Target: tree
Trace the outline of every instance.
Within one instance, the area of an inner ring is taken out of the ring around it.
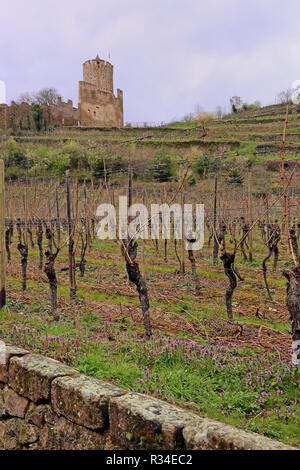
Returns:
[[[244,178],[238,169],[232,169],[229,173],[226,182],[229,184],[237,184],[241,185],[243,183],[244,179]]]
[[[34,103],[34,99],[33,95],[27,92],[25,93],[20,94],[16,102],[19,104],[23,103],[23,102],[28,104],[31,105]]]
[[[213,120],[214,116],[212,113],[202,112],[204,113],[201,113],[196,116],[196,120],[199,127],[202,127],[203,131],[206,132],[206,129],[209,122]]]
[[[222,108],[221,106],[217,106],[215,113],[215,115],[217,119],[221,119],[223,117],[223,113]]]
[[[277,94],[275,99],[277,104],[285,104],[289,102],[291,102],[293,89],[289,88],[287,89],[282,91]]]
[[[194,167],[196,173],[201,176],[203,175],[205,169],[209,171],[210,172],[214,172],[217,168],[217,162],[215,158],[213,156],[205,155],[196,160]]]
[[[54,88],[44,88],[37,92],[28,93],[28,92],[20,94],[20,95],[16,102],[19,104],[23,102],[24,102],[30,105],[34,104],[41,105],[46,105],[48,106],[57,104],[57,100],[60,95],[56,89]]]
[[[237,96],[232,96],[230,99],[230,104],[233,112],[235,113],[239,111],[242,105],[242,101],[241,97]]]
[[[148,172],[153,179],[160,182],[165,182],[170,180],[172,176],[172,165],[170,156],[166,154],[163,148],[156,153],[155,157],[152,162],[148,169]]]
[[[195,110],[194,114],[196,117],[201,114],[205,113],[205,111],[203,107],[201,105],[197,104],[195,108]]]
[[[43,105],[43,104],[48,106],[57,104],[57,102],[59,95],[58,91],[54,88],[43,88],[38,92],[34,94],[35,99],[35,103],[40,104],[38,105]]]

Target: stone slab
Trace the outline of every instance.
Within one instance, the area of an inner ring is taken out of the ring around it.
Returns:
[[[75,423],[94,430],[107,428],[109,423],[108,414],[108,406],[110,398],[126,394],[126,391],[113,385],[103,383],[96,379],[80,375],[76,376],[69,376],[56,378],[52,383],[51,392],[51,401],[53,408],[58,414],[66,417]]]
[[[10,360],[9,371],[9,386],[19,394],[35,402],[50,400],[50,389],[52,380],[59,376],[76,375],[77,371],[53,359],[47,358],[37,354],[29,354],[23,357],[14,357]]]

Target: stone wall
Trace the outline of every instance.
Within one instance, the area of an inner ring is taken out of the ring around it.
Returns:
[[[118,89],[117,96],[114,95],[113,88],[113,65],[106,61],[102,60],[97,56],[96,59],[86,61],[83,65],[83,81],[79,81],[79,102],[78,109],[74,107],[71,100],[64,102],[59,98],[57,104],[49,106],[42,106],[43,112],[43,128],[68,125],[69,126],[76,126],[79,124],[84,127],[88,126],[97,127],[123,127],[123,92]],[[4,104],[0,106],[0,129],[6,130],[11,129],[14,131],[25,130],[35,130],[35,125],[33,117],[35,111],[34,106],[26,103],[17,104],[12,101],[10,106]]]
[[[50,107],[50,109],[54,123],[60,125],[78,125],[80,117],[79,109],[74,107],[72,100],[68,100],[66,103],[61,100],[61,98],[58,98],[57,104]]]
[[[79,100],[80,120],[81,126],[110,127],[123,127],[123,94],[121,90],[117,89],[117,97],[115,97],[113,93],[108,93],[104,91],[97,89],[95,85],[81,81],[79,83]]]
[[[221,423],[205,419],[159,400],[141,394],[129,392],[120,388],[80,374],[75,370],[55,360],[38,355],[17,347],[7,345],[1,349],[0,374],[0,450],[27,449],[49,449],[53,450],[68,449],[105,449],[169,450],[216,449],[287,450],[292,448],[254,433],[243,431]]]
[[[97,59],[86,61],[83,65],[83,81],[94,85],[98,90],[105,91],[109,93],[113,93],[113,65],[105,60]]]
[[[34,105],[30,105],[26,103],[22,103],[18,104],[12,101],[10,106],[6,105],[7,104],[0,105],[0,129],[12,129],[16,131],[21,130],[30,130],[35,131],[36,129],[34,118],[34,114],[35,110]],[[41,107],[43,111],[43,128],[46,124],[46,128],[64,125],[77,125],[79,120],[79,110],[73,106],[73,104],[71,100],[65,103],[59,97],[57,104],[49,106],[43,105]]]
[[[83,81],[79,81],[79,104],[80,120],[81,126],[110,127],[123,127],[123,94],[121,90],[117,90],[116,98],[113,91],[113,66],[108,62],[100,59],[98,55],[96,59],[86,61],[83,65]]]

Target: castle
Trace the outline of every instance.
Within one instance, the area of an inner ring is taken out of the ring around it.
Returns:
[[[57,104],[48,106],[41,105],[42,113],[43,127],[64,126],[101,127],[123,127],[123,92],[118,89],[117,96],[114,95],[113,88],[113,64],[103,60],[97,55],[96,59],[84,61],[83,68],[83,81],[79,81],[79,99],[78,108],[73,107],[72,101],[63,102],[61,98],[58,98]],[[4,104],[0,104],[0,129],[27,130],[34,130],[36,127],[36,106],[25,103],[16,104],[13,100],[10,106]]]
[[[79,104],[80,122],[82,126],[92,126],[94,125],[106,127],[123,127],[123,94],[121,90],[117,89],[117,97],[114,96],[113,89],[113,65],[100,59],[98,55],[95,59],[86,61],[83,65],[83,81],[79,81]]]

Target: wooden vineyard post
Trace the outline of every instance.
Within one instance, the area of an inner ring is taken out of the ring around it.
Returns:
[[[4,161],[0,159],[0,308],[4,307],[6,303],[5,277],[6,275],[6,266],[5,243],[5,198],[4,175]]]
[[[68,243],[69,265],[69,291],[70,299],[76,298],[76,289],[75,270],[74,247],[73,231],[73,227],[71,213],[71,202],[69,174],[69,169],[66,172],[66,182],[67,204],[67,210],[68,232]]]

